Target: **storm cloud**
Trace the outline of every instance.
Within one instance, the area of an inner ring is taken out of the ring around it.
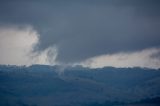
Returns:
[[[142,50],[150,48],[159,48],[160,44],[160,0],[79,0],[57,1],[59,0],[51,1],[47,0],[33,1],[29,1],[19,0],[11,1],[1,1],[0,6],[0,26],[17,25],[29,25],[33,26],[35,30],[39,33],[39,41],[34,49],[35,52],[43,52],[49,48],[56,47],[57,50],[56,61],[60,63],[71,63],[80,62],[92,57],[109,54],[113,54],[121,52],[133,52]]]

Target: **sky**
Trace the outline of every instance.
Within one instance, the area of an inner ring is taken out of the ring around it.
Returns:
[[[93,68],[99,68],[107,66],[122,67],[135,67],[160,68],[160,0],[52,0],[54,1],[48,0],[1,0],[0,3],[0,64],[22,65],[43,64],[56,65],[54,64],[73,65],[81,65]]]

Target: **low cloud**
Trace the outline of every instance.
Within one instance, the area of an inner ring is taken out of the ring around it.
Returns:
[[[39,35],[39,43],[36,48],[37,52],[42,52],[54,45],[58,46],[58,54],[56,60],[64,64],[84,61],[86,59],[90,58],[104,54],[113,54],[123,51],[128,52],[132,52],[145,49],[146,48],[156,47],[160,46],[160,11],[160,0],[91,0],[73,0],[55,0],[36,1],[26,0],[16,0],[13,2],[8,2],[7,0],[3,0],[0,4],[0,25],[31,25],[38,31]]]
[[[11,26],[9,27],[0,27],[0,64],[18,65],[23,65],[40,64],[50,64],[50,63],[54,64],[54,57],[57,55],[55,55],[56,52],[55,51],[56,49],[53,47],[54,48],[50,48],[50,47],[41,52],[34,52],[34,48],[39,42],[39,35],[36,30],[35,30],[30,26],[21,27],[17,26]],[[52,61],[47,57],[49,56],[51,57],[52,54]]]
[[[95,68],[101,68],[106,66],[119,67],[138,67],[151,68],[156,69],[160,68],[160,48],[152,48],[148,49],[145,49],[140,51],[132,52],[124,52],[112,54],[108,54],[95,57],[90,58],[80,64],[86,67]]]
[[[56,63],[56,59],[58,52],[57,54],[57,49],[54,45],[53,47],[49,47],[43,51],[41,52],[36,52],[32,54],[33,60],[32,61],[33,63],[31,64],[40,64],[51,65],[55,65],[59,63],[57,61]]]
[[[106,66],[119,67],[141,67],[152,68],[156,69],[160,68],[160,48],[154,48],[144,49],[140,51],[125,52],[109,53],[103,55],[97,56],[92,57],[82,61],[83,62],[77,63],[76,62],[72,63],[64,64],[57,61],[57,57],[59,53],[59,49],[58,46],[53,45],[47,48],[42,51],[35,51],[35,47],[40,43],[39,38],[39,34],[33,27],[29,26],[21,27],[15,26],[11,26],[9,27],[0,27],[0,64],[21,65],[43,64],[50,65],[54,65],[58,64],[64,66],[62,65],[67,65],[79,64],[85,67],[96,68],[101,68]]]

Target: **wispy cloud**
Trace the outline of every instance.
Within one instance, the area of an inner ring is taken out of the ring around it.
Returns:
[[[140,51],[132,52],[123,52],[112,54],[108,54],[94,57],[90,58],[83,62],[81,64],[86,67],[95,68],[101,68],[106,66],[121,67],[139,67],[152,68],[156,69],[160,68],[160,48],[151,48],[149,49],[145,49]]]

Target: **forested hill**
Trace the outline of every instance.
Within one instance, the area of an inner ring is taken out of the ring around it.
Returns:
[[[35,65],[33,65],[28,67],[24,66],[12,66],[0,65],[0,106],[101,106],[107,104],[107,106],[113,106],[118,104],[119,106],[127,104],[132,104],[132,106],[142,106],[146,103],[151,105],[148,106],[158,106],[159,102],[155,102],[160,96],[160,70],[149,69],[139,68],[119,68],[107,67],[103,68],[95,69],[84,68],[79,66],[75,67],[70,67],[64,68],[60,66]],[[142,105],[136,105],[141,103]]]

